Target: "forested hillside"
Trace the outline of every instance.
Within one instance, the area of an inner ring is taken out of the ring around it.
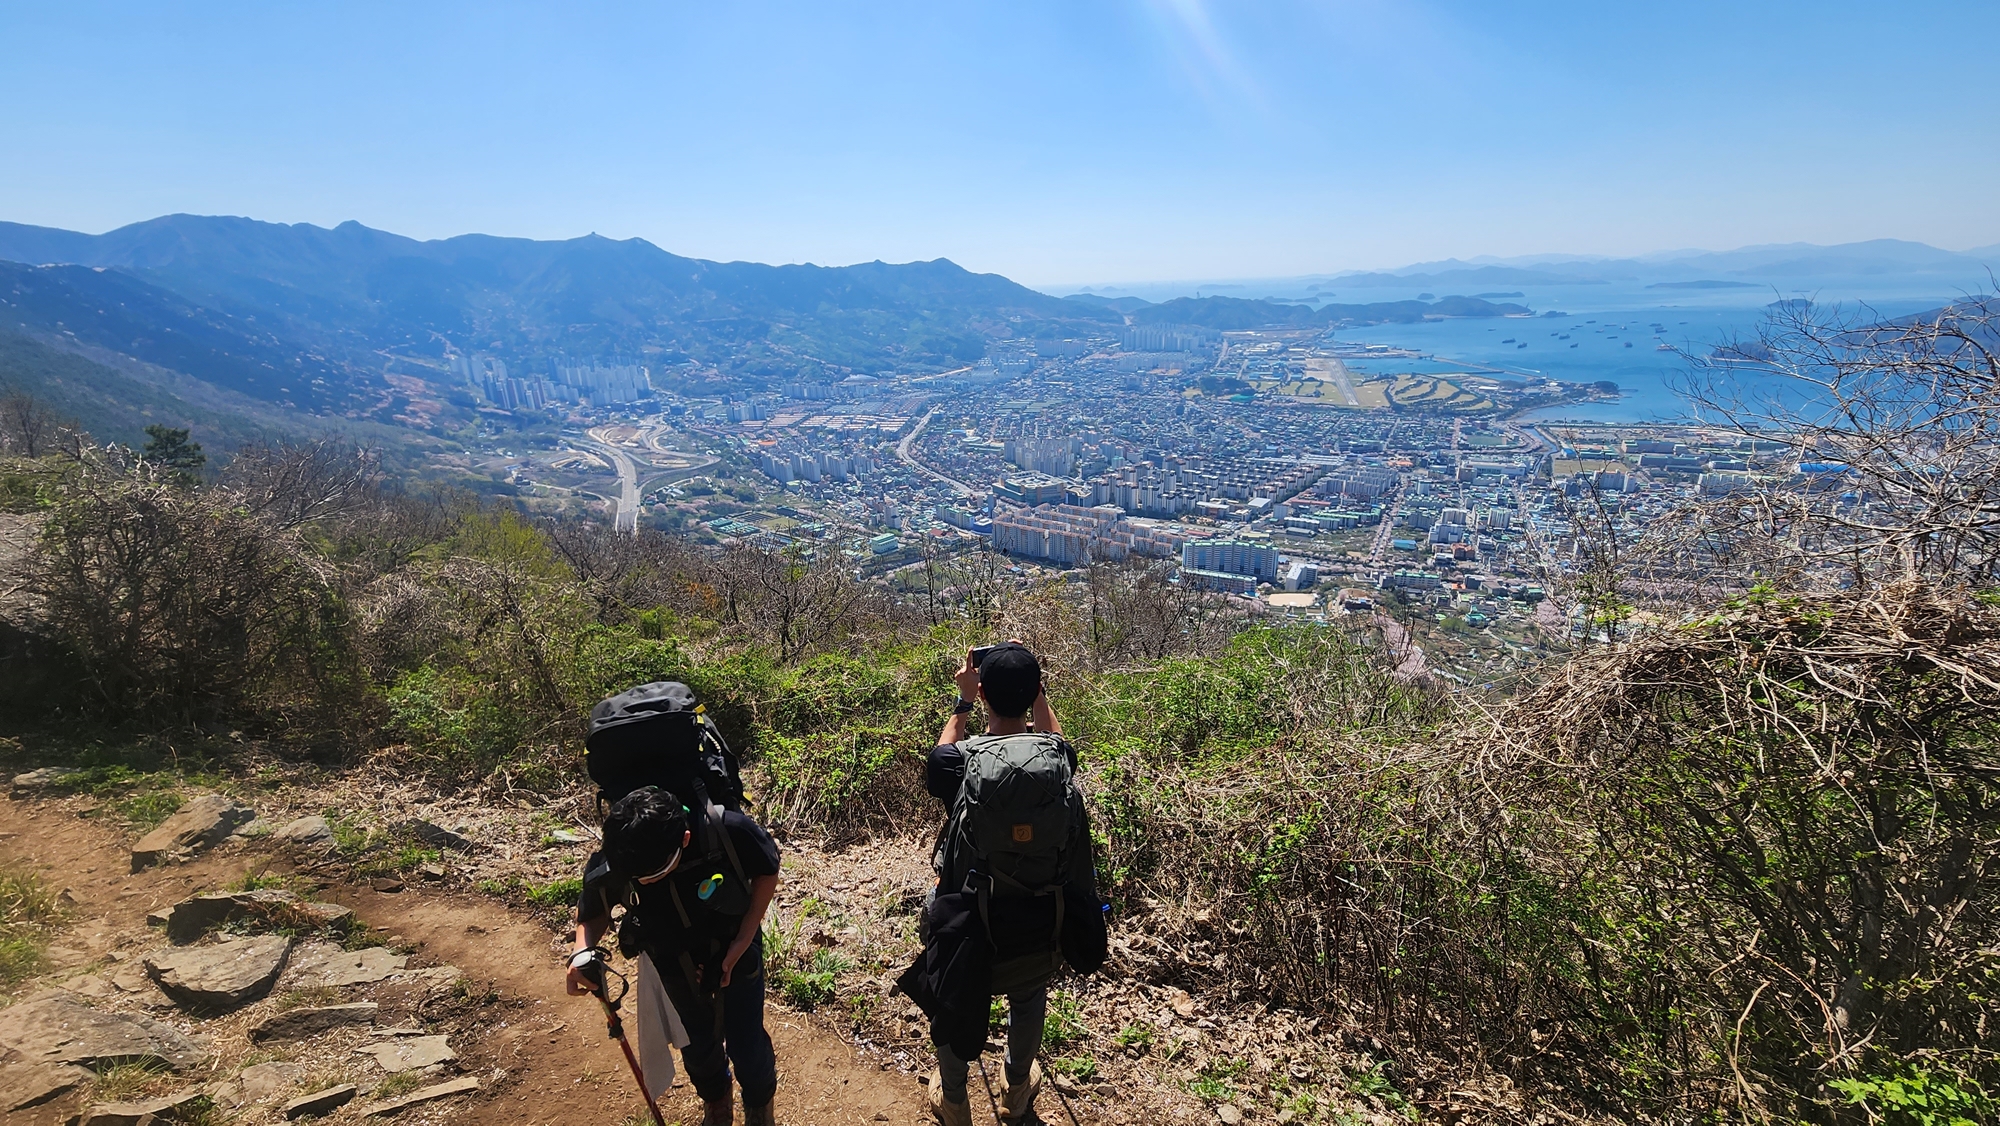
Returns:
[[[372,353],[388,347],[440,355],[442,342],[525,357],[563,353],[588,357],[620,350],[664,364],[692,360],[750,379],[796,378],[802,367],[828,365],[849,370],[955,366],[983,356],[988,340],[1013,332],[1014,319],[1085,324],[1119,320],[1114,312],[1037,293],[996,275],[970,273],[948,261],[832,267],[713,262],[676,256],[640,239],[612,240],[593,235],[554,243],[476,235],[422,242],[346,222],[335,228],[264,223],[239,218],[174,215],[94,236],[0,223],[0,258],[31,264],[70,263],[128,274],[194,304],[348,364],[364,388],[366,369],[381,370]],[[169,310],[154,310],[150,320],[170,324]]]

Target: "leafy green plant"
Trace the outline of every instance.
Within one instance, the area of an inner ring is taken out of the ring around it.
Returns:
[[[780,993],[795,1008],[809,1012],[833,1000],[836,994],[835,982],[839,974],[849,969],[852,963],[829,949],[815,949],[803,966],[793,959],[784,959],[774,967],[773,974]]]
[[[1122,1027],[1113,1041],[1121,1049],[1134,1051],[1141,1055],[1149,1052],[1154,1043],[1156,1036],[1154,1029],[1149,1025],[1134,1023]]]
[[[583,882],[581,877],[566,877],[542,884],[529,886],[523,899],[531,906],[541,910],[567,910],[575,905],[582,890]]]
[[[1083,1040],[1090,1034],[1082,1019],[1082,1007],[1075,995],[1066,990],[1055,990],[1049,994],[1042,1036],[1042,1048],[1052,1051],[1060,1050]]]
[[[2000,1107],[1977,1082],[1963,1076],[1912,1065],[1895,1074],[1836,1079],[1827,1084],[1846,1098],[1849,1105],[1864,1108],[1871,1122],[1887,1126],[1981,1126],[1994,1121]]]
[[[1096,1077],[1098,1069],[1097,1061],[1092,1056],[1080,1054],[1071,1056],[1052,1058],[1049,1062],[1051,1070],[1081,1082],[1088,1082]]]

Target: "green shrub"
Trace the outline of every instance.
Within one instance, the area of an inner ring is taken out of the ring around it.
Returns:
[[[43,964],[43,954],[48,935],[64,914],[58,894],[33,873],[21,869],[0,868],[0,994],[11,993],[14,987],[29,979]]]
[[[1981,1126],[1994,1121],[2000,1106],[1971,1078],[1911,1065],[1892,1076],[1872,1076],[1831,1080],[1828,1086],[1847,1098],[1849,1105],[1864,1108],[1870,1122],[1890,1126]]]

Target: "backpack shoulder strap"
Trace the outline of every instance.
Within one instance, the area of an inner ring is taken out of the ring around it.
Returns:
[[[703,783],[697,779],[694,783],[694,797],[701,809],[704,822],[703,835],[707,855],[725,854],[739,881],[749,884],[739,857],[724,821],[724,810],[711,800]]]

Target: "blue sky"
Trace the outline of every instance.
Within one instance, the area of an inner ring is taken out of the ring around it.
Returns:
[[[1553,252],[1604,254],[1897,236],[1955,249],[2000,242],[2000,115],[1992,111],[1992,45],[2000,40],[2000,4],[1696,3],[1205,3],[1189,0],[894,4],[88,4],[0,3],[0,219],[97,231],[175,210],[329,224],[349,219],[423,238],[474,231],[535,237],[638,236],[698,257],[826,263],[944,257],[1036,285],[1316,273],[1444,258]]]

